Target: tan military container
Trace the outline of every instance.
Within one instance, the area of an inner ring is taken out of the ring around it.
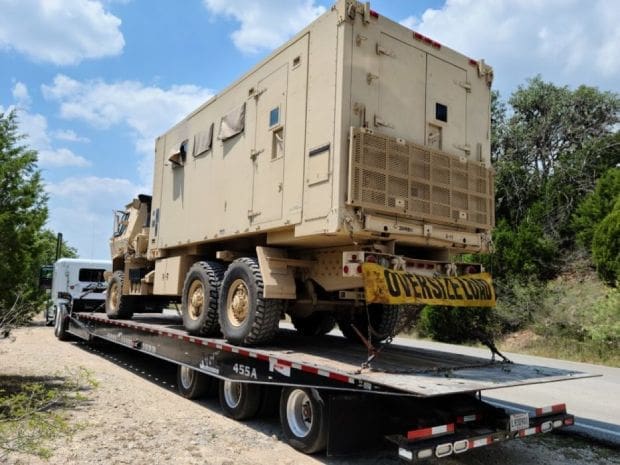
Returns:
[[[219,286],[227,263],[252,259],[260,278],[262,298],[288,301],[288,312],[307,320],[313,313],[326,310],[333,315],[337,306],[359,303],[362,280],[357,265],[356,251],[371,251],[418,260],[417,267],[434,272],[450,270],[457,252],[487,252],[494,220],[493,173],[490,164],[490,88],[493,71],[482,61],[473,60],[372,11],[369,4],[340,0],[328,11],[250,71],[157,139],[147,258],[139,261],[142,294],[146,285],[152,295],[174,296],[186,303],[193,299],[184,295],[193,264],[204,261],[214,264],[207,273],[212,286]],[[238,293],[229,298],[229,316],[238,314],[240,327],[243,315]],[[234,342],[253,343],[264,339],[247,340],[231,337]],[[220,311],[226,291],[220,290]],[[197,309],[205,300],[196,299]]]

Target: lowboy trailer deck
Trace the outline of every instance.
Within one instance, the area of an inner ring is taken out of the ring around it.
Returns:
[[[387,440],[396,446],[399,457],[410,463],[434,457],[441,458],[491,444],[548,432],[572,425],[575,421],[563,404],[540,408],[528,413],[513,414],[482,401],[482,392],[493,389],[590,377],[586,373],[499,361],[394,344],[383,347],[369,364],[367,349],[338,336],[324,335],[318,345],[316,338],[304,337],[292,330],[280,329],[277,347],[247,348],[228,344],[224,339],[190,336],[183,328],[181,319],[174,315],[137,315],[130,321],[108,319],[105,315],[90,313],[72,313],[66,306],[59,313],[55,329],[57,337],[64,339],[70,334],[87,341],[100,339],[177,364],[179,393],[188,398],[219,391],[220,401],[225,414],[238,420],[248,419],[279,404],[280,417],[284,433],[291,445],[302,452],[311,453],[327,450],[328,455],[340,455],[362,451]]]

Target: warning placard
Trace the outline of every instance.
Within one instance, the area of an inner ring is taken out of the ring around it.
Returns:
[[[367,303],[400,304],[423,304],[466,307],[495,307],[495,293],[493,288],[491,276],[487,273],[474,274],[455,277],[431,277],[416,275],[408,272],[391,270],[374,263],[363,263],[362,268],[366,299]]]

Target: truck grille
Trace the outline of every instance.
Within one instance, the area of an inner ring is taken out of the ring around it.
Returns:
[[[469,161],[410,142],[387,136],[362,128],[351,128],[348,204],[379,212],[395,214],[434,223],[466,226],[483,230],[491,230],[494,220],[493,171],[483,163]]]

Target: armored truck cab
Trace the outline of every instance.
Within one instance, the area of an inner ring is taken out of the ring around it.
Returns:
[[[153,195],[128,205],[126,222],[141,227],[116,231],[112,246],[115,255],[108,316],[129,317],[145,301],[180,302],[187,330],[203,334],[222,332],[232,343],[249,344],[263,343],[274,336],[280,316],[289,312],[297,328],[308,335],[327,331],[337,320],[344,333],[355,339],[361,336],[359,327],[374,327],[375,338],[394,332],[413,308],[410,301],[395,306],[386,298],[371,301],[362,276],[366,262],[433,278],[481,271],[479,266],[455,263],[457,254],[488,252],[494,219],[493,172],[490,163],[490,89],[493,73],[484,61],[469,58],[374,12],[368,3],[342,0],[233,84],[222,91],[156,140]],[[438,298],[423,287],[417,297]],[[404,294],[416,296],[415,283],[412,290],[402,286]],[[460,295],[464,299],[473,288],[464,285]]]

